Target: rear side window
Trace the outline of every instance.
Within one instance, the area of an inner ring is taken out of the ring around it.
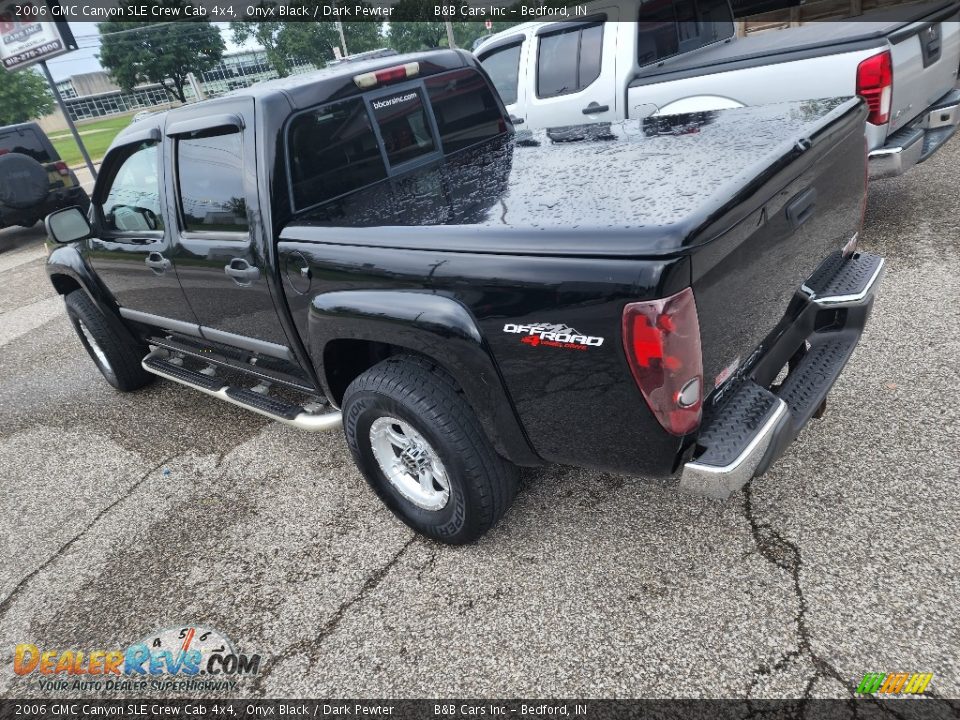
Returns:
[[[444,153],[454,152],[494,137],[506,131],[504,120],[499,106],[485,79],[477,71],[465,69],[428,79],[425,83],[436,121]]]
[[[301,114],[292,121],[288,136],[290,165],[294,204],[297,209],[303,209],[386,178],[386,170],[363,99],[355,98]]]
[[[393,166],[412,160],[435,151],[436,147],[420,92],[415,89],[408,89],[386,96],[382,96],[372,100],[371,105],[375,121],[378,126],[389,163]]]
[[[243,170],[241,136],[237,130],[226,134],[214,134],[180,139],[177,143],[177,166],[180,194],[180,206],[185,231],[213,231],[246,232],[248,228],[245,194],[243,188]]]
[[[539,40],[537,63],[537,96],[542,99],[582,91],[599,77],[602,59],[603,24],[597,24],[558,32],[543,36]]]
[[[0,132],[0,155],[7,153],[17,153],[26,155],[41,163],[47,163],[56,160],[50,154],[43,140],[33,128],[28,127],[4,132]]]
[[[638,61],[640,65],[651,64],[680,53],[690,51],[732,36],[734,31],[733,20],[727,0],[650,0],[641,5],[638,26]]]
[[[511,46],[495,50],[481,58],[481,63],[499,94],[504,104],[509,105],[517,102],[518,96],[518,82],[520,57],[522,45],[518,43]]]

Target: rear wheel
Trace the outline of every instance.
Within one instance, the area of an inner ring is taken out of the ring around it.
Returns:
[[[124,392],[136,390],[150,383],[156,377],[142,369],[140,362],[148,352],[147,346],[124,337],[109,324],[108,320],[90,299],[83,290],[77,289],[66,296],[67,313],[84,347],[106,380],[115,388]]]
[[[384,503],[411,528],[431,538],[450,544],[464,544],[481,536],[497,522],[512,502],[517,486],[517,469],[497,454],[459,388],[449,376],[427,360],[413,356],[399,356],[380,363],[358,377],[346,390],[343,402],[344,428],[348,445],[361,472]]]

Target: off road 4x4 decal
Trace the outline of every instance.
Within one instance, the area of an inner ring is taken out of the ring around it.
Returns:
[[[522,335],[521,343],[534,347],[550,347],[563,349],[584,351],[591,347],[600,347],[604,341],[603,337],[585,335],[564,324],[515,324],[509,323],[504,325],[503,332]]]

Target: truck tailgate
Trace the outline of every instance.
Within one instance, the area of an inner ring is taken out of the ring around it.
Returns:
[[[927,21],[915,22],[890,35],[893,70],[893,90],[889,133],[898,130],[922,113],[932,104],[955,87],[960,59],[960,5],[953,5],[950,9],[931,15]]]
[[[746,371],[778,337],[790,319],[792,299],[825,258],[843,247],[857,231],[861,219],[866,186],[863,128],[865,106],[861,103],[849,103],[844,114],[813,133],[788,165],[766,183],[761,206],[732,227],[697,249],[692,256],[693,285],[700,321],[703,358],[704,397],[735,374]]]

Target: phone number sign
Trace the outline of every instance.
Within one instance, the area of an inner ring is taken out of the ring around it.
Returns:
[[[0,61],[6,70],[16,70],[64,53],[70,50],[63,38],[56,22],[41,22],[36,18],[48,16],[49,8],[44,5],[37,5],[27,2],[6,2],[0,0]]]

